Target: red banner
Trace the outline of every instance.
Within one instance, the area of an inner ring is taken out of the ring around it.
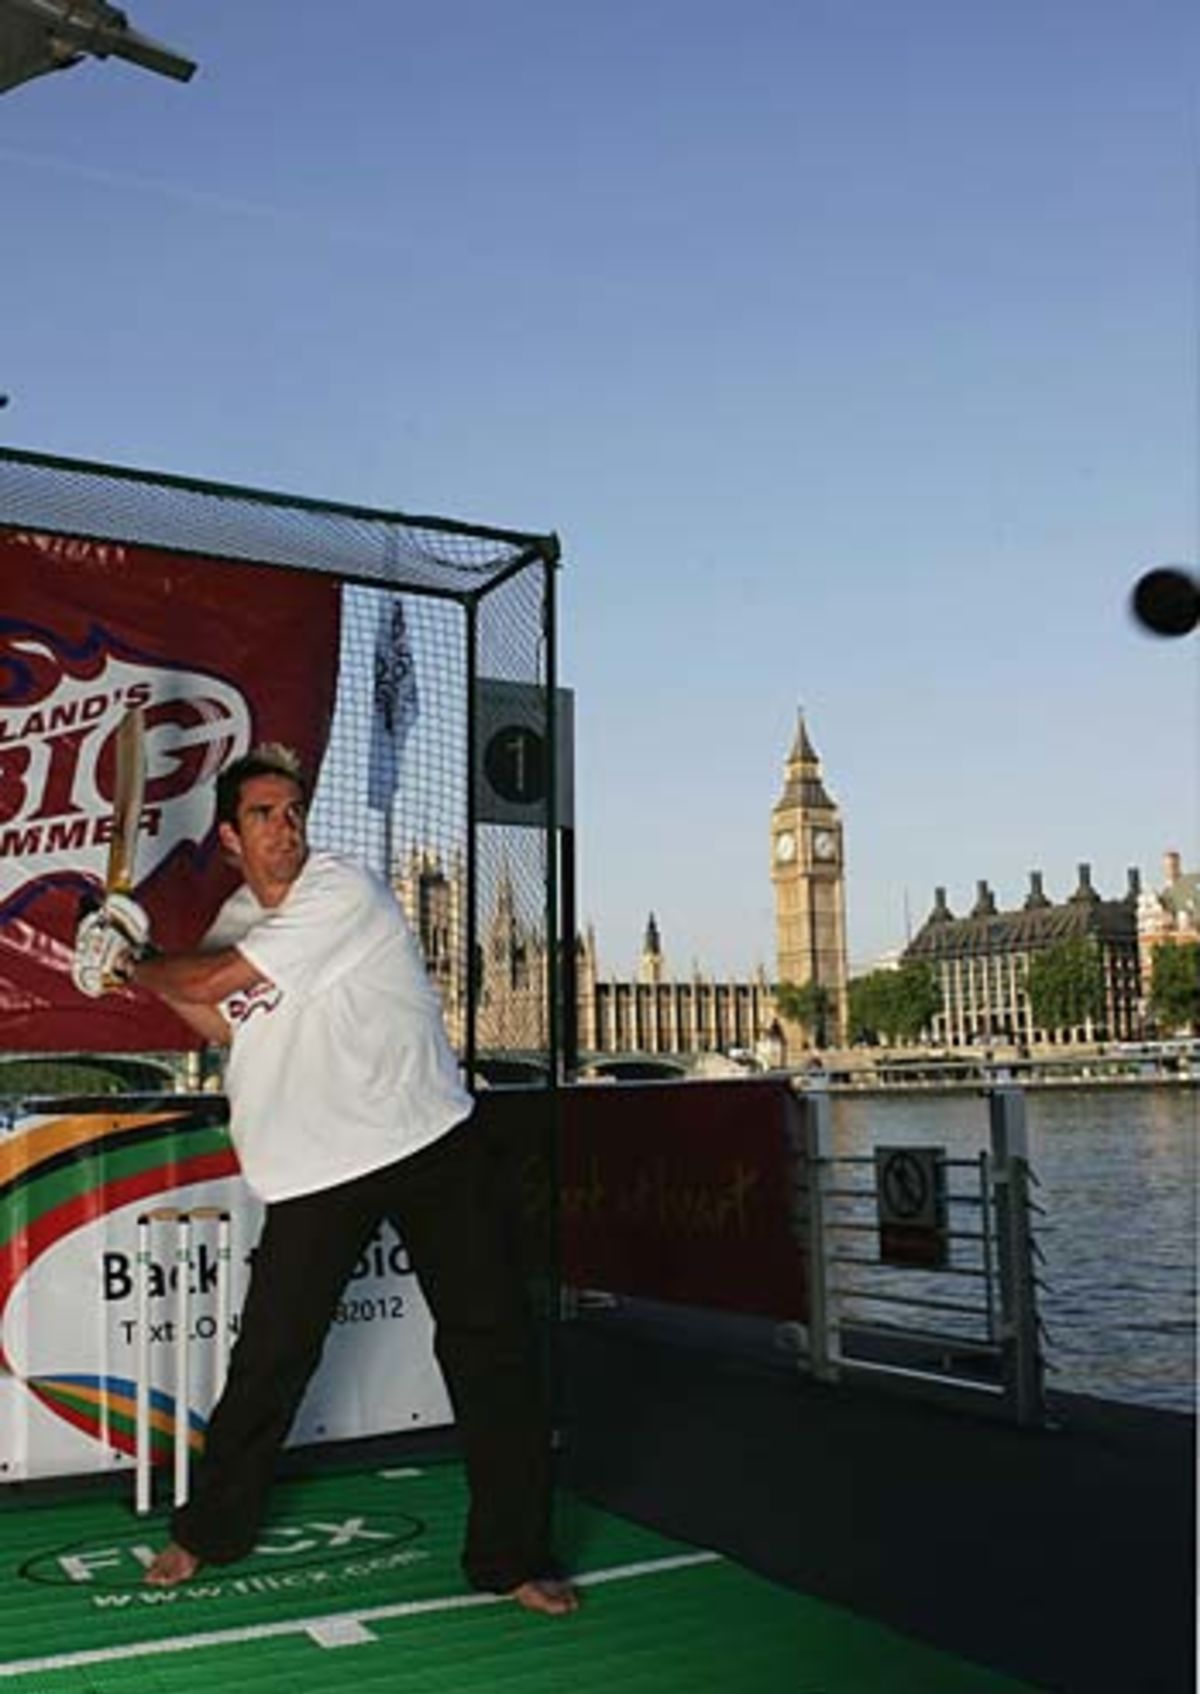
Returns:
[[[760,1316],[804,1320],[807,1316],[805,1261],[793,1221],[801,1157],[797,1106],[788,1086],[775,1082],[733,1081],[578,1087],[563,1094],[560,1203],[563,1281],[571,1285]]]
[[[197,1043],[175,1016],[147,996],[125,992],[89,1001],[72,987],[69,962],[82,897],[102,893],[111,824],[117,726],[131,705],[145,708],[147,776],[134,893],[151,914],[155,942],[167,949],[193,945],[236,880],[219,853],[215,825],[215,776],[223,764],[261,740],[278,740],[294,748],[314,775],[324,752],[336,689],[340,599],[336,578],[176,555],[142,547],[0,529],[0,1050],[138,1051],[191,1047]]]

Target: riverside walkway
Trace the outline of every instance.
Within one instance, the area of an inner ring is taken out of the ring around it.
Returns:
[[[1184,1415],[1071,1396],[1053,1398],[1057,1428],[1031,1431],[877,1389],[826,1386],[773,1369],[582,1322],[567,1327],[563,1339],[569,1479],[587,1499],[672,1537],[717,1549],[753,1572],[1038,1688],[1070,1694],[1188,1694],[1196,1687],[1196,1420]],[[794,1687],[809,1689],[800,1657]]]

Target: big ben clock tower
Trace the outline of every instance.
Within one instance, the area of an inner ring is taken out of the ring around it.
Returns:
[[[771,814],[772,877],[776,898],[777,981],[800,987],[813,983],[826,988],[832,997],[826,1043],[845,1043],[848,1017],[843,834],[838,808],[824,787],[819,759],[812,746],[800,713],[793,746],[785,764],[785,787]]]

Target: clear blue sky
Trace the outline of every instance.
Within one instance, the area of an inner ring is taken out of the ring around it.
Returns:
[[[112,61],[37,80],[0,98],[6,440],[16,445],[562,534],[562,680],[576,688],[581,900],[610,970],[629,969],[653,908],[671,966],[743,972],[773,960],[767,824],[800,702],[846,823],[851,953],[858,964],[903,941],[906,893],[916,923],[940,882],[961,911],[981,876],[1011,905],[1037,866],[1058,898],[1087,859],[1103,892],[1120,893],[1128,864],[1155,880],[1164,847],[1197,856],[1197,645],[1139,634],[1124,611],[1130,585],[1149,564],[1197,560],[1197,15],[1193,0],[952,0],[640,0],[639,5],[441,0],[435,9],[371,0],[330,7],[268,0],[129,0],[131,21],[199,59],[194,83],[181,87]]]

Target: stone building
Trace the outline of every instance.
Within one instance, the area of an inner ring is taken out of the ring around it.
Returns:
[[[1163,885],[1158,891],[1145,891],[1138,901],[1137,922],[1143,997],[1149,995],[1152,977],[1154,950],[1160,946],[1200,943],[1200,872],[1183,872],[1180,854],[1172,849],[1163,855]]]
[[[576,940],[577,1026],[580,1055],[633,1054],[690,1056],[742,1050],[769,1054],[780,1063],[810,1041],[808,1031],[783,1027],[764,968],[743,980],[719,980],[696,966],[685,976],[668,971],[656,917],[650,914],[637,973],[630,979],[602,974],[593,928]],[[823,782],[819,762],[801,717],[785,767],[784,788],[770,818],[772,880],[775,887],[778,979],[800,986],[814,982],[829,990],[833,1032],[845,1031],[847,1007],[843,836],[840,815]],[[542,914],[524,915],[512,878],[502,867],[494,873],[477,941],[477,1045],[480,1053],[537,1055],[545,1050],[547,965]],[[465,1032],[466,991],[464,977],[465,871],[460,860],[448,865],[437,853],[413,847],[394,884],[442,997],[451,1039],[460,1046]]]
[[[1117,900],[1105,899],[1092,885],[1089,865],[1080,864],[1078,886],[1066,900],[1056,904],[1045,894],[1041,872],[1031,872],[1029,892],[1020,908],[1001,911],[986,881],[978,882],[975,904],[966,917],[956,917],[946,903],[945,889],[937,888],[932,912],[904,952],[903,961],[932,965],[942,990],[942,1008],[929,1030],[933,1043],[955,1048],[974,1044],[1024,1044],[1135,1038],[1141,1031],[1142,1012],[1138,944],[1139,873],[1130,869],[1126,894]],[[1096,943],[1105,987],[1102,1019],[1072,1029],[1046,1030],[1035,1025],[1025,986],[1031,959],[1060,942],[1085,939]]]
[[[674,977],[668,972],[655,916],[649,916],[639,968],[635,980],[606,979],[599,973],[594,932],[590,929],[577,950],[579,1041],[581,1054],[638,1053],[657,1055],[690,1055],[754,1049],[769,1032],[775,1016],[771,988],[761,967],[755,978],[739,981],[720,981],[695,969],[687,977]]]
[[[447,867],[437,852],[413,846],[393,884],[414,934],[418,938],[431,981],[440,993],[452,1041],[461,1043],[465,1012],[465,983],[461,966],[461,941],[465,931],[465,871],[460,855]]]
[[[801,713],[785,769],[784,788],[771,814],[771,876],[775,892],[778,981],[802,988],[811,984],[828,991],[833,1032],[837,1045],[845,1042],[848,1023],[848,958],[846,936],[844,837],[839,809],[824,785],[819,758],[814,749]],[[789,1050],[808,1042],[811,1033],[786,1024]]]
[[[601,1053],[628,1051],[682,1055],[747,1050],[781,1063],[812,1042],[812,1034],[781,1017],[763,967],[750,979],[721,982],[695,968],[689,976],[672,976],[666,968],[657,921],[651,913],[636,980],[603,979],[598,972],[594,934],[590,931],[578,949],[580,1050]],[[777,980],[800,988],[813,983],[829,991],[831,1036],[844,1041],[848,1012],[844,837],[839,809],[824,785],[820,763],[801,714],[785,765],[783,790],[770,815],[770,864],[775,895]]]
[[[756,1047],[775,1018],[772,995],[764,972],[742,982],[721,981],[696,969],[687,977],[675,978],[668,973],[657,922],[651,913],[635,979],[607,977],[601,973],[594,930],[590,928],[576,942],[578,1046],[583,1060],[606,1054],[695,1055]],[[501,874],[479,943],[476,1042],[481,1057],[523,1056],[534,1063],[547,1046],[547,964],[542,926],[522,918],[511,877]],[[460,1047],[465,1034],[465,982],[455,937],[461,936],[464,882],[461,867],[448,869],[436,854],[413,850],[395,887],[423,950],[432,980],[441,994],[451,1041]]]

